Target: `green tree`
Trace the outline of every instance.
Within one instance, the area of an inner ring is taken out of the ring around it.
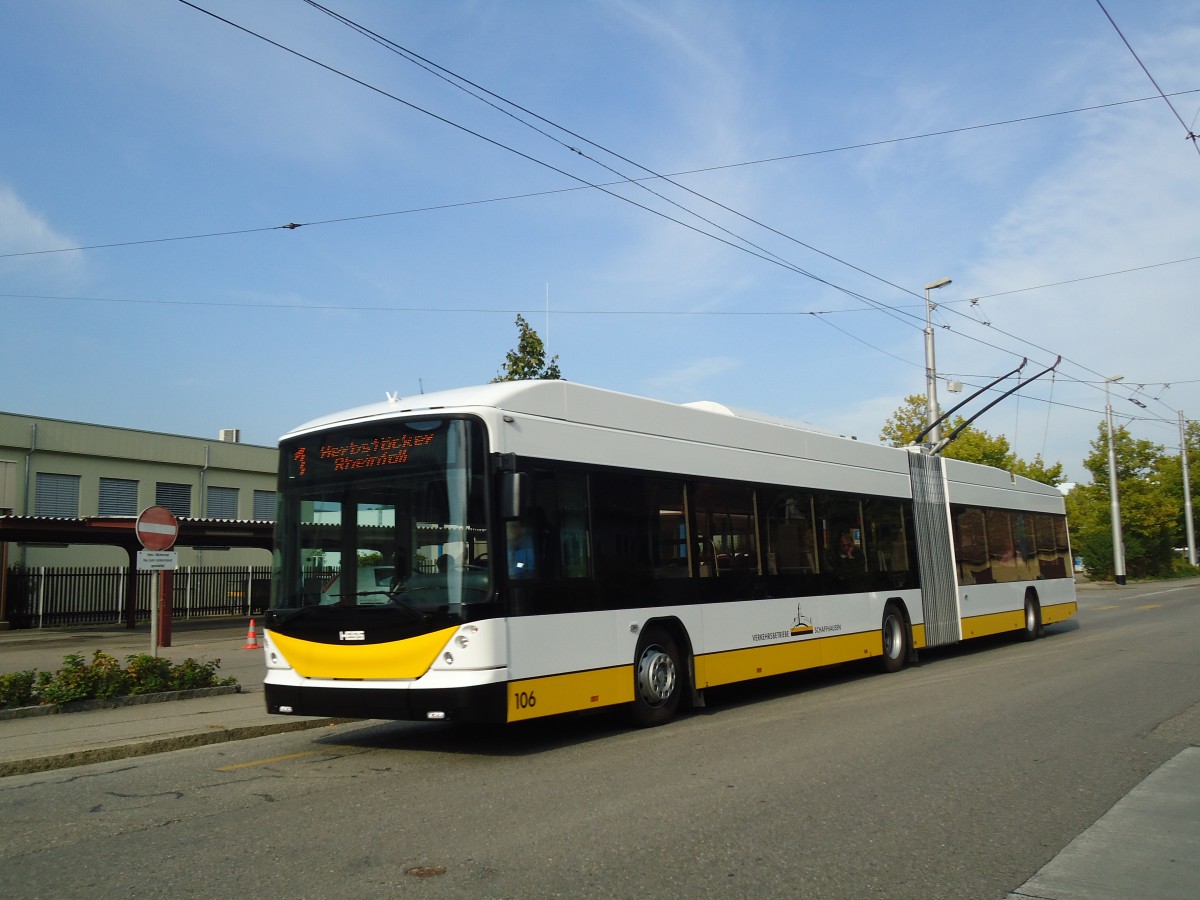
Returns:
[[[1065,479],[1061,461],[1048,466],[1039,454],[1031,461],[1022,460],[1013,453],[1007,438],[1002,435],[994,436],[969,424],[941,453],[945,457],[992,466],[1021,475],[1046,484],[1055,485],[1062,483]],[[925,397],[921,395],[909,395],[883,426],[880,439],[893,446],[901,447],[911,444],[926,426]],[[942,435],[947,435],[966,421],[963,416],[956,416],[942,424]]]
[[[545,345],[537,333],[522,316],[518,314],[515,321],[518,329],[518,342],[516,348],[507,352],[504,365],[496,377],[492,379],[493,383],[499,382],[540,379],[557,380],[562,378],[556,354],[547,364]]]
[[[1113,431],[1113,438],[1126,573],[1131,577],[1158,577],[1170,574],[1172,569],[1172,538],[1180,518],[1180,505],[1169,482],[1172,461],[1160,446],[1145,440],[1132,438],[1123,426]],[[1094,479],[1091,484],[1077,486],[1067,498],[1067,509],[1071,527],[1073,550],[1083,557],[1089,576],[1111,579],[1115,573],[1111,523],[1111,496],[1109,488],[1107,425],[1101,422],[1098,437],[1091,443],[1092,451],[1083,463]],[[1178,478],[1178,464],[1175,460],[1174,469]]]

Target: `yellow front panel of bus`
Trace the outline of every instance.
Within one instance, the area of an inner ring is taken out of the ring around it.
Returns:
[[[271,632],[271,640],[294,670],[301,676],[310,678],[349,679],[416,679],[425,674],[443,648],[458,629],[453,627],[405,640],[374,644],[327,644],[296,639]]]
[[[633,666],[626,665],[605,669],[564,674],[511,682],[508,687],[508,721],[512,722],[556,714],[630,702],[634,699],[633,688]]]

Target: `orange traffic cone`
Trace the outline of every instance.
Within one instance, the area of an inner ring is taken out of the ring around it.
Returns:
[[[251,618],[246,641],[242,649],[263,649],[257,640],[255,621]]]

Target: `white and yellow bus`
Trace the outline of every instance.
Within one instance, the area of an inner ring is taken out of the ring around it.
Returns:
[[[887,672],[901,669],[921,649],[1007,631],[1028,639],[1077,610],[1063,502],[1058,490],[999,470],[867,443],[709,403],[675,405],[556,380],[500,383],[394,400],[315,420],[282,438],[273,596],[265,627],[266,702],[270,713],[402,719],[504,722],[625,704],[639,724],[659,725],[685,704],[703,705],[706,688],[875,656]]]

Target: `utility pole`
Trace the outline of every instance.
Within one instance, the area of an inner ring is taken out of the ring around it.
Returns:
[[[925,285],[926,326],[924,332],[926,367],[926,390],[928,438],[931,446],[937,445],[940,440],[940,427],[938,423],[939,415],[936,392],[936,368],[934,352],[934,337],[931,314],[933,308],[930,299],[930,291],[947,286],[953,282],[949,277],[944,277]]]
[[[1179,411],[1179,419],[1184,502],[1184,513],[1187,541],[1188,559],[1189,565],[1196,566],[1197,560],[1192,506],[1188,465],[1186,422],[1182,411]]]
[[[1110,384],[1123,379],[1123,375],[1106,377],[1105,381],[1108,448],[1108,466],[1110,485],[1110,501],[1114,572],[1114,582],[1119,585],[1126,585],[1124,550],[1121,524],[1113,425],[1113,418],[1110,397]]]

